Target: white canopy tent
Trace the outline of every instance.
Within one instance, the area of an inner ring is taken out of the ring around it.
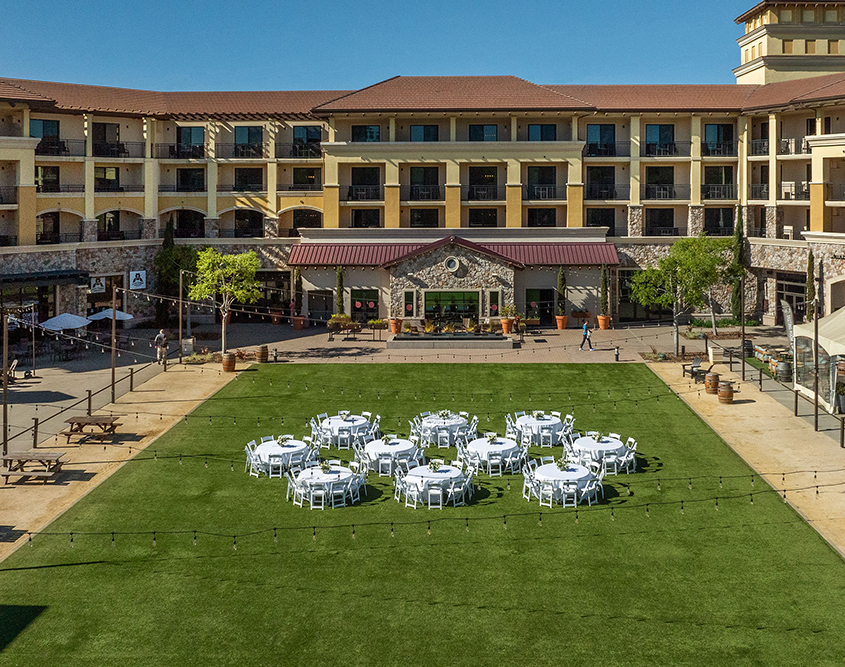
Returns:
[[[830,356],[845,356],[845,308],[836,311],[830,315],[819,319],[818,323],[819,339],[819,345],[825,349]],[[794,337],[802,336],[814,340],[814,322],[794,326]]]
[[[41,323],[42,328],[52,331],[59,331],[71,329],[78,329],[86,327],[90,324],[90,319],[69,313],[62,313]]]
[[[828,411],[832,411],[835,397],[837,358],[845,358],[845,307],[818,320],[819,370],[819,401]],[[815,367],[815,323],[809,322],[794,327],[794,389],[811,398],[815,397],[813,387]]]
[[[108,308],[93,314],[87,318],[92,321],[112,319],[112,308]],[[119,310],[115,310],[115,319],[119,321],[124,321],[134,319],[134,316]]]

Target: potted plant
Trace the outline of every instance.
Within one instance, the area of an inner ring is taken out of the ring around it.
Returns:
[[[391,315],[389,319],[389,325],[391,334],[399,334],[402,330],[403,320],[401,316],[397,316]]]
[[[558,330],[563,330],[567,328],[568,320],[566,313],[566,293],[567,285],[565,272],[562,265],[559,270],[558,277],[557,288],[558,296],[556,320],[556,325]]]
[[[298,267],[294,272],[294,311],[292,314],[292,321],[294,330],[304,330],[306,327],[306,317],[302,315],[302,301],[303,289],[302,276]]]
[[[386,321],[382,319],[378,318],[377,319],[369,320],[368,325],[370,329],[377,330],[385,330],[388,325]]]
[[[348,315],[340,313],[336,313],[331,316],[327,324],[327,328],[334,330],[340,330],[347,328],[351,325],[351,317]]]
[[[500,310],[501,323],[503,334],[510,334],[513,330],[514,320],[519,316],[515,306],[516,305],[510,304],[502,307]]]
[[[601,268],[600,291],[600,314],[597,319],[598,319],[599,328],[602,330],[606,330],[610,329],[610,316],[608,315],[609,307],[608,280],[607,266],[603,264]]]

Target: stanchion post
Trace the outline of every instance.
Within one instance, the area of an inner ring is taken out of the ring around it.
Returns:
[[[733,355],[732,350],[728,350],[729,358],[729,369],[732,373],[733,369]]]
[[[129,378],[129,390],[130,392],[134,391],[134,368],[130,367]]]
[[[819,429],[819,342],[818,338],[819,302],[818,297],[814,301],[814,311],[813,315],[814,325],[814,429],[817,433]]]
[[[799,393],[797,389],[796,388],[794,391],[793,389],[794,397],[794,416],[798,416]]]
[[[37,448],[38,440],[38,435],[39,417],[33,417],[33,429],[32,446],[33,450]]]
[[[2,368],[0,368],[2,372],[3,407],[2,408],[2,453],[4,456],[8,454],[8,375],[10,364],[8,358],[9,354],[8,345],[8,314],[4,309],[0,309],[0,317],[2,321]]]
[[[178,312],[178,342],[179,350],[178,354],[179,358],[179,363],[181,366],[183,359],[183,347],[182,342],[183,330],[183,276],[184,270],[180,268],[179,277],[179,289]]]
[[[114,403],[116,399],[115,394],[116,355],[116,301],[117,287],[113,283],[112,290],[112,324],[111,329],[112,333],[111,342],[111,403]]]
[[[845,418],[840,417],[840,447],[845,449]]]
[[[762,368],[760,369],[759,370],[759,375],[758,379],[759,385],[758,384],[759,390],[759,391],[763,392],[763,372]],[[744,360],[743,358],[743,362],[744,364]]]
[[[89,390],[87,390],[87,416],[91,416],[92,412],[92,392],[89,388]]]

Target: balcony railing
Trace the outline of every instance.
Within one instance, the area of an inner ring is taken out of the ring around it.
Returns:
[[[410,185],[402,187],[400,197],[405,201],[443,201],[444,197],[443,190],[440,185]]]
[[[96,184],[94,189],[95,193],[129,193],[144,192],[144,185],[142,184],[123,185],[117,184],[106,184],[104,183]]]
[[[648,236],[673,237],[682,236],[686,236],[687,232],[686,228],[677,227],[647,226],[645,235]]]
[[[750,143],[750,156],[769,156],[769,139],[761,139],[759,140],[752,140]]]
[[[838,184],[829,183],[827,186],[827,200],[832,201],[845,201],[845,184]]]
[[[530,201],[557,200],[566,200],[566,187],[558,187],[555,185],[536,185],[531,185],[525,186],[523,190],[523,199]]]
[[[239,192],[262,193],[266,193],[263,183],[242,183],[240,184],[218,184],[217,189],[218,192]]]
[[[279,191],[289,191],[312,192],[321,192],[324,186],[320,183],[307,183],[305,184],[277,184],[276,189]]]
[[[642,198],[646,200],[688,200],[690,197],[690,185],[663,184],[647,185],[642,186]]]
[[[145,158],[145,142],[94,142],[92,148],[93,156],[98,157],[129,158]]]
[[[765,225],[762,226],[752,226],[748,228],[748,236],[755,238],[766,238],[766,229]]]
[[[705,226],[704,231],[708,236],[721,237],[729,237],[733,235],[734,231],[733,224],[729,226]]]
[[[13,235],[0,235],[0,247],[8,247],[17,246],[17,236]]]
[[[292,144],[278,143],[275,146],[275,157],[278,159],[320,159],[322,156],[322,151],[320,143],[296,143]]]
[[[808,142],[806,138],[795,138],[791,139],[781,139],[779,143],[779,154],[784,155],[793,155],[810,154],[811,150]]]
[[[504,186],[488,185],[470,185],[461,187],[462,195],[462,200],[467,201],[506,201],[506,189]]]
[[[750,187],[750,199],[755,200],[769,200],[769,183],[761,184],[754,184],[752,183]]]
[[[36,235],[36,245],[42,245],[68,243],[77,243],[82,242],[82,237],[81,232],[71,233],[37,232]]]
[[[630,186],[625,184],[601,184],[591,183],[586,185],[585,190],[585,198],[588,200],[629,200]]]
[[[659,143],[645,143],[641,145],[641,157],[689,157],[691,153],[691,142],[663,142]]]
[[[86,142],[84,139],[80,140],[56,139],[43,139],[36,145],[35,152],[36,155],[56,156],[86,156]]]
[[[780,188],[780,200],[810,200],[810,190],[808,182],[782,182]]]
[[[69,184],[47,183],[36,184],[36,193],[80,193],[84,192],[84,184]]]
[[[159,192],[166,193],[205,193],[207,190],[205,185],[163,185],[159,184]]]
[[[342,198],[346,201],[379,201],[384,200],[382,186],[378,185],[342,185],[340,188]]]
[[[264,235],[264,230],[260,227],[248,227],[246,228],[230,228],[218,230],[218,238],[262,238]]]
[[[737,199],[737,186],[734,184],[706,184],[701,186],[701,197],[705,200],[733,200]]]
[[[0,205],[9,205],[17,203],[17,188],[14,186],[0,186]]]
[[[204,227],[202,227],[184,227],[180,228],[178,227],[174,229],[174,238],[205,238]],[[164,238],[165,233],[165,229],[159,229],[159,238]]]
[[[135,240],[139,240],[142,236],[142,232],[139,228],[135,230],[122,230],[100,231],[97,232],[97,241],[112,241]]]
[[[205,159],[207,155],[207,150],[205,144],[176,144],[156,144],[154,147],[154,156],[159,159],[177,159],[181,160],[188,159]]]
[[[630,142],[616,142],[612,143],[586,143],[583,153],[585,157],[630,157]]]
[[[738,144],[735,142],[712,142],[702,141],[701,148],[701,152],[702,156],[713,156],[726,157],[737,156],[737,152]]]
[[[225,159],[260,159],[269,157],[269,144],[265,143],[247,143],[243,144],[237,143],[215,143],[216,158]]]

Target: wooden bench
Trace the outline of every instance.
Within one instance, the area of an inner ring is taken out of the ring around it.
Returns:
[[[12,471],[6,470],[1,473],[5,479],[4,483],[8,484],[9,478],[11,476],[38,478],[42,479],[46,485],[47,480],[53,478],[58,471],[61,471],[57,468],[51,471],[34,471],[18,470]]]
[[[58,435],[67,437],[66,444],[70,444],[71,437],[76,436],[80,437],[80,442],[84,441],[92,434],[82,431],[65,429],[59,432]]]

